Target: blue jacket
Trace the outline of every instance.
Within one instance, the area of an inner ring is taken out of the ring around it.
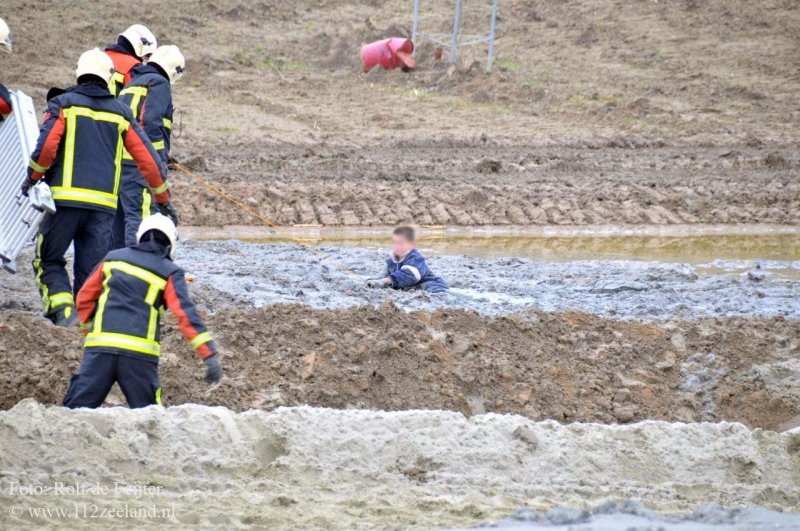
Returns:
[[[164,256],[166,250],[154,242],[145,242],[133,247],[117,250],[110,252],[97,267],[78,293],[76,304],[81,326],[88,334],[84,346],[86,350],[109,351],[157,362],[159,358],[161,333],[160,318],[164,310],[168,309],[174,313],[183,334],[201,358],[205,359],[217,353],[217,347],[199,315],[189,294],[183,270],[170,259]]]
[[[152,190],[158,203],[169,202],[169,193],[164,180],[167,170],[147,137],[133,117],[130,109],[115,99],[105,85],[99,82],[82,83],[49,100],[37,145],[31,156],[28,174],[31,179],[38,181],[46,175],[57,206],[68,206],[114,212],[117,206],[123,152],[127,150],[131,154]]]
[[[139,123],[165,164],[168,162],[173,114],[173,105],[170,81],[159,68],[153,65],[138,65],[133,68],[132,72],[133,78],[120,93],[118,99],[132,110],[134,117]],[[133,161],[129,154],[125,153],[123,157],[127,164],[133,165]]]
[[[425,290],[434,293],[443,292],[450,288],[445,280],[433,274],[427,266],[425,259],[417,249],[413,249],[403,257],[399,259],[391,255],[387,260],[387,272],[392,281],[392,288],[406,290],[420,287]]]

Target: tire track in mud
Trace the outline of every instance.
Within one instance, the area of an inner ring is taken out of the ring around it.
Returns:
[[[413,409],[448,409],[468,414],[485,412],[517,413],[535,419],[616,423],[648,419],[686,422],[728,420],[773,430],[787,426],[800,419],[800,391],[794,383],[800,375],[800,366],[791,363],[800,353],[800,322],[774,318],[713,318],[653,324],[609,320],[588,314],[535,312],[492,318],[461,310],[408,313],[388,303],[378,308],[361,307],[344,310],[316,310],[297,305],[275,305],[260,309],[221,311],[207,318],[223,350],[226,381],[212,390],[202,379],[202,368],[171,321],[166,325],[161,370],[167,404],[195,403],[226,406],[237,411],[303,404],[336,408]],[[0,407],[8,408],[28,396],[46,404],[58,404],[79,361],[81,340],[79,332],[57,329],[30,315],[7,312],[0,313],[0,363],[5,373],[0,386]],[[111,403],[122,403],[118,394]]]
[[[226,153],[210,148],[208,157],[187,160],[190,167],[210,168],[206,175],[252,207],[273,215],[279,225],[313,224],[366,226],[405,223],[452,225],[573,225],[602,224],[759,223],[800,224],[798,165],[788,150],[783,154],[748,148],[734,152],[718,148],[606,149],[497,146],[492,151],[483,146],[442,147],[453,164],[441,164],[442,153],[416,145],[400,147],[389,146],[379,151],[369,148],[340,151],[332,148],[309,155],[305,148],[264,146],[263,165],[238,169],[233,178],[230,171],[240,160],[255,156],[252,146],[225,147]],[[255,220],[201,187],[186,175],[178,174],[172,178],[184,221],[193,225],[253,224]],[[288,173],[282,160],[293,161]],[[191,196],[192,203],[180,200]],[[485,170],[487,160],[494,163]]]

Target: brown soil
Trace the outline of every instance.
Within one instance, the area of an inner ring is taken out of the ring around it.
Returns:
[[[800,106],[800,48],[796,29],[800,24],[800,10],[793,0],[636,2],[508,0],[501,5],[495,71],[489,76],[474,62],[486,54],[480,46],[467,50],[456,68],[434,60],[433,46],[419,46],[419,69],[407,75],[398,71],[361,74],[356,55],[361,43],[407,32],[411,7],[406,0],[259,2],[236,0],[218,3],[189,0],[174,4],[145,0],[136,5],[141,21],[151,26],[164,42],[177,42],[188,56],[188,75],[174,88],[177,108],[174,155],[282,224],[370,225],[412,221],[422,224],[542,224],[744,222],[798,223],[798,110]],[[3,17],[13,26],[15,54],[2,58],[3,83],[33,94],[41,110],[48,86],[70,84],[76,58],[86,47],[107,44],[131,18],[127,4],[105,3],[98,18],[97,3],[87,0],[58,3],[34,0],[4,6]],[[255,223],[180,173],[172,179],[185,222],[192,224]],[[423,31],[446,31],[449,8],[426,10]],[[465,16],[466,33],[483,31],[488,14],[474,1]],[[57,45],[40,31],[44,27],[58,29]]]
[[[512,145],[502,147],[492,142],[461,145],[445,142],[438,146],[411,144],[401,147],[364,148],[343,150],[253,146],[235,151],[245,162],[226,156],[214,159],[202,175],[211,176],[229,192],[280,225],[308,224],[335,225],[390,225],[406,222],[428,225],[546,225],[720,223],[760,223],[793,224],[800,222],[800,164],[794,159],[786,169],[772,170],[765,161],[766,153],[745,147],[730,158],[731,150],[714,148],[593,149],[564,146],[557,148]],[[258,224],[256,219],[180,173],[173,178],[177,198],[193,196],[193,202],[179,201],[184,221],[193,225]],[[240,175],[255,175],[254,179],[245,182]]]
[[[485,411],[521,413],[535,419],[553,418],[564,421],[626,422],[647,419],[679,421],[718,420],[740,421],[750,426],[777,429],[794,423],[800,412],[797,390],[792,387],[791,361],[799,355],[800,323],[781,319],[733,318],[670,322],[664,325],[616,321],[578,313],[553,314],[539,313],[492,318],[458,310],[408,314],[391,305],[322,311],[300,306],[279,305],[257,310],[226,310],[208,318],[224,351],[225,381],[212,389],[202,379],[202,366],[182,340],[174,324],[167,324],[161,371],[167,404],[188,402],[227,406],[236,410],[303,404],[341,408],[352,407],[385,409],[444,408],[469,414]],[[80,334],[55,328],[28,314],[0,312],[0,363],[4,374],[0,381],[0,407],[7,409],[28,396],[47,404],[59,404],[80,357]],[[119,393],[109,403],[122,403]]]

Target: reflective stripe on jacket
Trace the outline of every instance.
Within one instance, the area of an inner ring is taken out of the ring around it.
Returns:
[[[134,117],[140,125],[165,163],[168,159],[173,115],[173,106],[170,82],[154,65],[141,65],[135,67],[132,72],[133,78],[120,93],[118,99],[132,110]],[[122,159],[132,161],[131,156],[125,151]]]
[[[167,308],[175,314],[182,332],[192,347],[204,359],[216,353],[217,347],[202,321],[189,294],[183,271],[168,258],[163,256],[163,248],[152,242],[147,242],[136,246],[112,251],[97,267],[78,294],[76,304],[81,327],[88,332],[84,345],[85,350],[109,351],[155,360],[160,356],[160,315]]]
[[[147,137],[133,118],[130,109],[111,96],[106,87],[97,83],[85,83],[69,89],[65,93],[50,100],[37,144],[31,158],[28,174],[33,180],[40,180],[47,171],[47,181],[51,188],[56,205],[79,207],[112,212],[116,211],[121,172],[123,149],[129,150],[159,203],[169,201],[169,194],[164,180],[168,171]]]
[[[416,287],[421,287],[427,291],[436,292],[444,291],[449,289],[447,282],[443,279],[434,275],[427,266],[425,259],[417,249],[413,249],[408,253],[399,259],[392,256],[387,259],[387,272],[392,281],[392,287],[396,289],[410,289]]]
[[[118,96],[123,88],[131,81],[132,76],[131,72],[133,68],[142,63],[139,59],[123,50],[119,45],[115,44],[106,48],[105,52],[111,58],[114,65],[115,71],[109,84],[109,90],[114,97]]]

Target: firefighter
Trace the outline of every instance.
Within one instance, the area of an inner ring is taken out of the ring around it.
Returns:
[[[12,53],[12,43],[10,31],[8,26],[3,19],[0,19],[0,52],[8,53]],[[5,116],[11,113],[12,109],[10,93],[5,86],[0,83],[0,121],[2,121]]]
[[[133,24],[118,36],[116,43],[107,47],[106,52],[114,63],[115,72],[109,85],[109,89],[114,96],[118,96],[122,89],[131,79],[131,70],[136,66],[144,62],[157,49],[157,40],[153,33],[146,27],[140,24]]]
[[[165,165],[169,158],[173,111],[171,84],[176,82],[184,72],[185,62],[184,57],[177,46],[167,45],[158,48],[146,64],[134,67],[132,81],[123,89],[118,98],[122,102],[130,107],[135,118],[141,125]],[[150,189],[128,153],[123,153],[123,169],[119,198],[119,205],[114,223],[114,249],[134,245],[136,240],[136,233],[142,219],[158,211],[152,199]],[[167,203],[161,213],[171,218],[174,223],[178,224],[178,213],[172,204]]]
[[[162,405],[158,366],[160,354],[160,314],[167,308],[176,316],[182,333],[206,365],[206,380],[213,384],[221,381],[222,373],[216,344],[202,322],[190,297],[182,269],[173,262],[177,238],[175,225],[165,215],[155,214],[142,221],[137,233],[137,244],[132,247],[111,251],[97,267],[78,294],[77,307],[81,327],[86,335],[83,359],[77,373],[72,377],[63,405],[70,408],[86,407],[95,408],[102,404],[114,383],[118,383],[132,409],[155,404]]]
[[[99,49],[86,51],[79,59],[76,74],[78,84],[50,100],[37,144],[32,154],[27,177],[21,188],[24,195],[47,173],[45,180],[50,185],[57,212],[45,216],[39,228],[33,265],[46,316],[57,325],[68,326],[76,323],[73,293],[77,293],[87,277],[111,247],[112,225],[118,202],[123,150],[130,153],[147,181],[159,203],[168,203],[169,193],[163,180],[167,171],[148,139],[134,119],[130,109],[111,95],[107,87],[114,69],[110,58]],[[66,267],[65,253],[74,241],[74,281],[72,289]]]

